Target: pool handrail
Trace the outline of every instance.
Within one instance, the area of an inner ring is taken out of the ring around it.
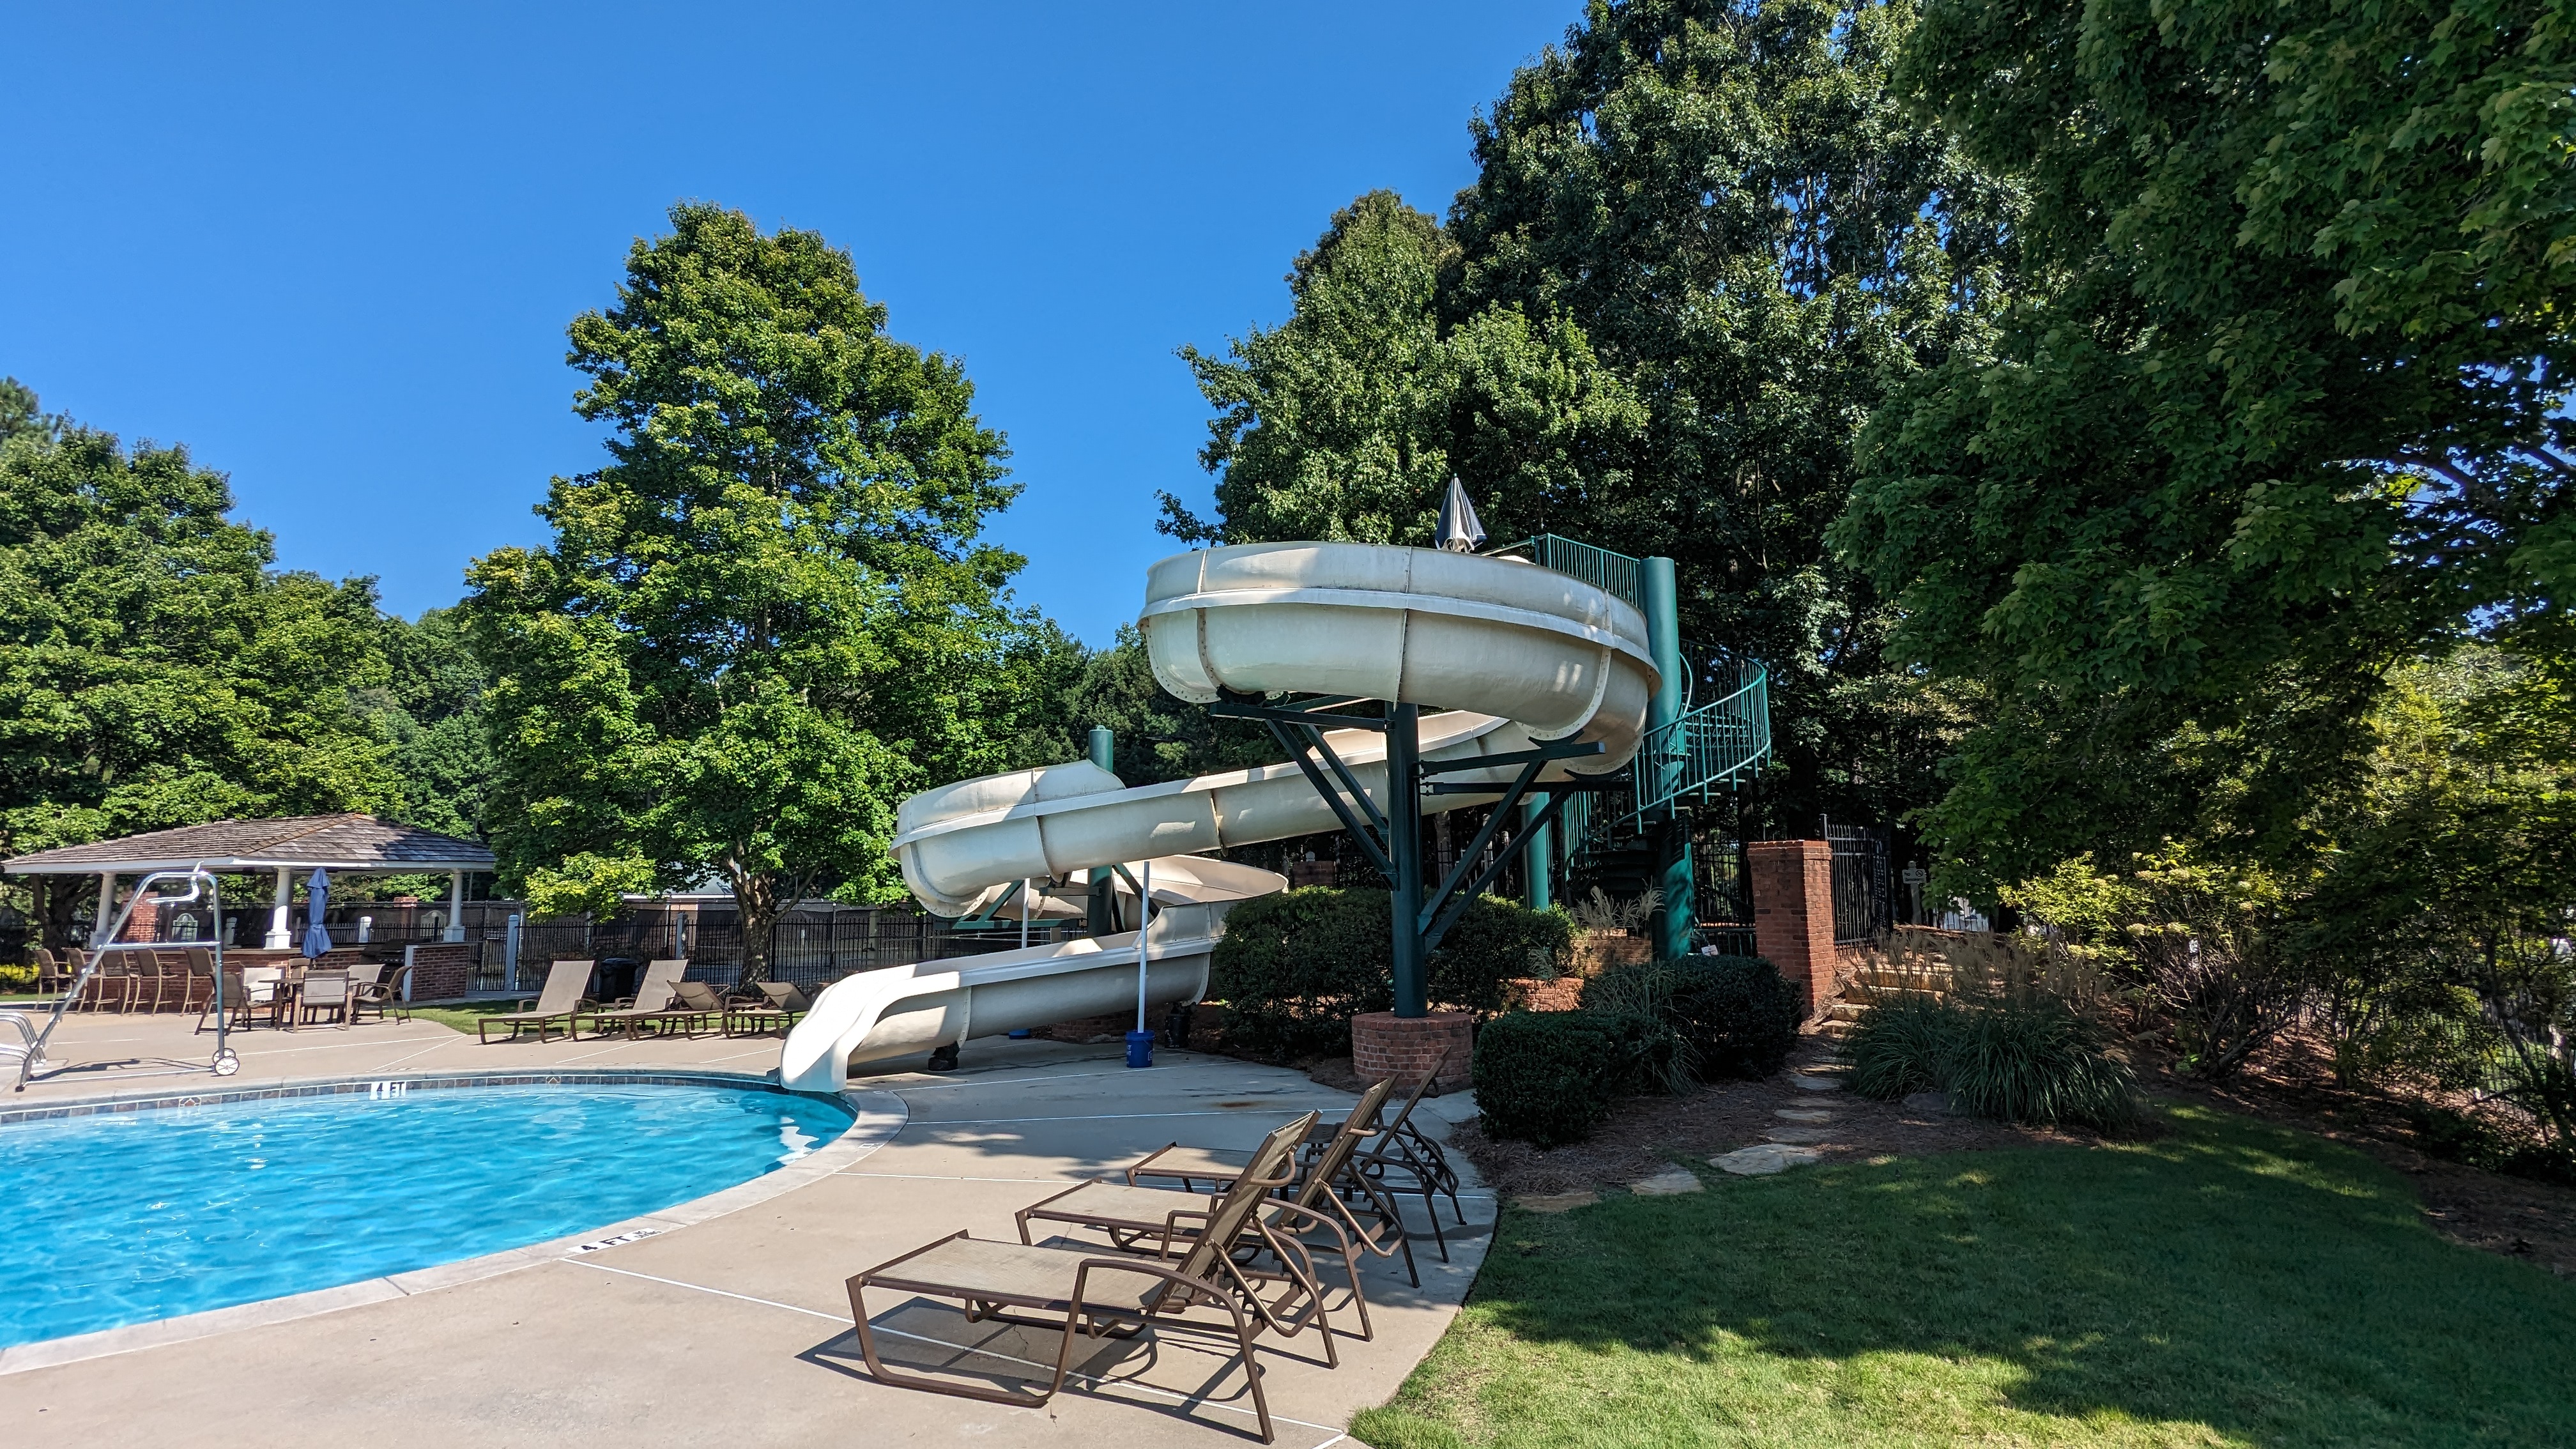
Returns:
[[[156,906],[208,902],[216,921],[222,921],[219,880],[200,863],[182,870],[153,871],[138,880],[130,897],[105,928],[95,933],[78,975],[55,1000],[45,1026],[24,1050],[13,1092],[23,1092],[32,1081],[71,1070],[71,1065],[53,1066],[45,1055],[46,1044],[65,1012],[113,951],[158,951],[163,943],[120,941],[137,907],[149,898]],[[240,1069],[238,1055],[229,1048],[221,1009],[223,945],[220,932],[214,937],[217,1044],[207,1069],[217,1076],[231,1076]],[[183,895],[153,897],[150,892],[153,883],[165,880],[186,880],[189,888]],[[135,1065],[145,1059],[133,1058],[99,1065]],[[196,1064],[174,1062],[170,1064],[190,1068]]]

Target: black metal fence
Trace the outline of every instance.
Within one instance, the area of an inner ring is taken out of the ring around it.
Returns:
[[[468,941],[475,949],[474,986],[478,991],[532,990],[555,959],[588,959],[602,962],[680,957],[690,960],[689,978],[726,986],[740,979],[743,961],[743,933],[738,912],[729,906],[641,907],[605,921],[569,917],[528,921],[521,912],[468,910]],[[1016,920],[985,929],[961,929],[956,923],[903,908],[812,903],[789,910],[777,924],[770,951],[769,978],[811,987],[826,984],[858,971],[1014,949],[1022,939]],[[1051,944],[1083,933],[1076,924],[1031,923],[1030,944]]]
[[[1831,887],[1836,943],[1847,944],[1869,940],[1891,930],[1894,923],[1894,894],[1890,866],[1890,843],[1883,832],[1860,827],[1838,826],[1829,820],[1821,822],[1824,836],[1831,846]]]

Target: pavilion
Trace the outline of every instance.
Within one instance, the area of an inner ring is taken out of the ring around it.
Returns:
[[[442,940],[463,942],[464,877],[469,872],[492,872],[497,861],[483,845],[363,814],[350,813],[294,818],[219,821],[32,853],[0,861],[0,872],[27,875],[97,875],[101,905],[94,930],[104,931],[112,920],[119,877],[199,867],[221,874],[274,872],[275,888],[264,948],[292,949],[290,910],[292,877],[320,867],[336,874],[448,874],[450,905]]]

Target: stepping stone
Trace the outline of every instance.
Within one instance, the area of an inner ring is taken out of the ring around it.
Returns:
[[[1518,1205],[1529,1210],[1544,1213],[1562,1213],[1599,1202],[1598,1192],[1587,1189],[1562,1193],[1538,1195],[1523,1195],[1515,1199]]]
[[[1790,1078],[1791,1084],[1800,1090],[1816,1092],[1838,1091],[1843,1088],[1839,1080],[1828,1077],[1820,1077],[1802,1073],[1791,1073]]]
[[[1711,1164],[1733,1175],[1773,1175],[1793,1166],[1810,1164],[1819,1160],[1820,1153],[1811,1147],[1765,1143],[1740,1149],[1710,1159]]]
[[[1817,1127],[1782,1127],[1768,1130],[1763,1135],[1772,1142],[1791,1144],[1813,1144],[1828,1141],[1833,1135],[1829,1130]]]
[[[1632,1193],[1652,1196],[1679,1195],[1704,1191],[1704,1182],[1687,1168],[1676,1166],[1665,1171],[1627,1184]]]
[[[1946,1093],[1934,1091],[1911,1093],[1902,1099],[1900,1105],[1905,1112],[1918,1115],[1939,1116],[1954,1115]]]
[[[1819,1108],[1783,1108],[1775,1110],[1775,1116],[1788,1121],[1810,1124],[1823,1124],[1833,1120],[1833,1114],[1830,1110]]]

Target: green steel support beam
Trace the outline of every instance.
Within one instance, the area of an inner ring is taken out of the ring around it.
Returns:
[[[1653,829],[1662,902],[1651,926],[1658,959],[1674,959],[1690,953],[1696,910],[1688,817],[1673,796],[1679,792],[1683,762],[1678,751],[1667,747],[1656,759],[1639,758],[1635,767],[1639,778],[1656,784],[1651,797],[1667,800]],[[1687,691],[1680,641],[1677,576],[1674,561],[1667,556],[1643,559],[1640,577],[1651,655],[1661,678],[1646,721],[1650,738],[1682,717]],[[1669,733],[1660,737],[1676,744]]]

